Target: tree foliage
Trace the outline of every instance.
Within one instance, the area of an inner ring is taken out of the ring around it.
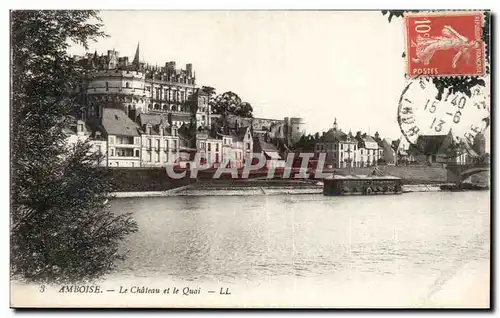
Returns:
[[[236,93],[229,91],[219,95],[215,95],[215,89],[212,92],[212,97],[210,100],[210,104],[213,114],[230,115],[234,115],[242,117],[253,117],[253,109],[250,103],[242,101],[240,97]]]
[[[438,90],[437,100],[441,100],[443,93],[449,90],[450,93],[460,92],[465,94],[470,97],[471,95],[471,88],[477,85],[485,86],[484,80],[476,76],[462,76],[460,77],[436,77],[432,79],[432,81]],[[485,44],[486,66],[486,73],[489,74],[489,58],[490,28],[490,12],[485,12],[484,17],[485,18],[482,33],[482,39]],[[420,12],[417,10],[408,11],[398,10],[383,10],[382,14],[388,16],[388,21],[391,22],[393,18],[398,18],[403,17],[405,12]]]
[[[12,154],[11,217],[11,274],[30,280],[41,281],[76,281],[96,277],[111,270],[116,261],[125,256],[117,250],[120,240],[138,229],[135,221],[128,215],[116,215],[109,210],[106,201],[113,187],[106,171],[95,166],[100,156],[90,151],[90,145],[83,141],[69,148],[65,131],[70,125],[72,112],[79,106],[73,93],[80,81],[83,72],[66,52],[72,41],[87,47],[88,43],[104,36],[97,11],[13,11],[11,15],[12,97],[11,150]]]

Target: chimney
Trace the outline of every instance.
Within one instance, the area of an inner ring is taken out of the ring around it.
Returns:
[[[176,66],[176,62],[174,61],[169,61],[171,62],[167,62],[167,69],[171,71],[174,71]]]
[[[193,64],[190,63],[186,64],[186,72],[189,77],[193,76],[192,75],[192,65]]]

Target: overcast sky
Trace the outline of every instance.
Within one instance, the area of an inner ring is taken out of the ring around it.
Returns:
[[[400,132],[396,118],[398,100],[405,84],[404,73],[404,33],[402,20],[397,18],[390,23],[379,11],[342,12],[338,11],[234,11],[230,12],[212,11],[101,11],[105,32],[111,36],[91,45],[89,52],[104,52],[108,49],[116,49],[122,56],[127,55],[132,58],[139,41],[141,56],[147,63],[162,65],[167,61],[176,60],[178,68],[192,62],[197,78],[197,84],[214,86],[219,94],[231,90],[253,105],[255,117],[281,118],[286,117],[303,117],[307,123],[307,133],[330,129],[336,116],[341,129],[354,132],[358,130],[374,133],[377,129],[382,137],[399,138]],[[73,47],[70,53],[83,54],[83,48]]]

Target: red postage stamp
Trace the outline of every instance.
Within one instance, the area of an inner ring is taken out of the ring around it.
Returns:
[[[428,12],[426,13],[409,13],[405,15],[407,74],[412,78],[419,76],[435,77],[440,76],[479,76],[485,73],[485,47],[482,38],[482,30],[484,22],[484,14],[480,12]]]

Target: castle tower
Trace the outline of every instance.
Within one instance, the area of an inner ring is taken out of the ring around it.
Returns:
[[[297,143],[304,134],[305,136],[305,122],[302,118],[294,117],[290,118],[286,117],[284,121],[286,126],[286,141],[288,145],[293,145]]]

